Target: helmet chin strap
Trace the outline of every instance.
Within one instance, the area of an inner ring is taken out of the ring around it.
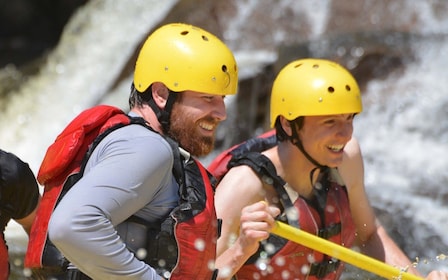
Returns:
[[[162,127],[164,134],[167,134],[169,130],[170,124],[170,118],[173,105],[175,102],[177,98],[177,93],[170,90],[169,91],[166,103],[164,109],[159,108],[155,102],[153,98],[151,98],[148,102],[149,105],[153,110],[156,115],[156,116]]]
[[[306,152],[300,139],[298,133],[299,128],[297,122],[293,121],[290,121],[291,126],[292,130],[292,135],[290,136],[290,140],[292,144],[294,144],[311,163],[316,166],[316,167],[311,170],[310,175],[310,181],[312,186],[314,185],[313,182],[313,176],[316,170],[321,170],[321,171],[329,167],[321,164],[313,158]]]

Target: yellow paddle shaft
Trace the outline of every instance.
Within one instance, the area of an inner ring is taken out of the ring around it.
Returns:
[[[272,233],[281,237],[305,246],[314,250],[350,264],[357,267],[388,279],[413,280],[422,280],[422,278],[406,272],[380,261],[357,252],[337,244],[281,222],[276,221],[276,226],[272,231]]]

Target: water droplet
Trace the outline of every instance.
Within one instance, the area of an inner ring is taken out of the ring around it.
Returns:
[[[308,265],[303,265],[301,268],[301,272],[303,275],[307,275],[308,274],[310,270],[310,266]]]
[[[162,276],[166,279],[169,279],[171,275],[172,274],[168,271],[165,271]]]
[[[308,254],[307,256],[307,260],[309,263],[313,263],[316,262],[315,258],[313,254]]]
[[[257,259],[256,266],[257,268],[262,271],[267,270],[268,265],[267,264],[264,260],[260,259],[258,261]]]
[[[283,270],[281,273],[282,280],[283,279],[290,279],[290,272],[286,270]]]
[[[158,262],[159,267],[165,267],[166,266],[166,262],[165,259],[159,259]]]
[[[146,258],[147,254],[147,250],[143,248],[139,248],[136,253],[136,255],[138,259],[143,260]]]
[[[23,271],[23,275],[26,277],[31,277],[32,275],[32,271],[28,268],[24,268]]]
[[[436,258],[439,262],[440,260],[444,260],[448,257],[446,255],[442,254],[438,255]]]
[[[231,277],[232,270],[229,266],[225,266],[219,269],[220,275],[224,276],[225,277]]]
[[[196,239],[194,244],[195,248],[199,251],[204,251],[205,247],[205,244],[204,240],[200,239]]]
[[[285,211],[288,218],[288,219],[293,220],[299,220],[299,213],[296,208],[292,207],[289,208],[285,210],[287,211]]]
[[[279,266],[284,266],[286,262],[284,257],[282,256],[278,256],[280,257],[275,258],[275,264]]]
[[[208,261],[207,266],[210,270],[214,270],[215,268],[215,263],[213,259],[212,259]]]
[[[267,253],[266,256],[267,257],[267,254],[272,254],[275,252],[275,246],[271,243],[267,243],[266,245],[265,243],[264,249],[267,251],[264,253]]]

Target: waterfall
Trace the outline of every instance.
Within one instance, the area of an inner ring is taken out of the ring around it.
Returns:
[[[398,214],[394,221],[403,238],[402,243],[412,248],[415,254],[424,252],[425,256],[419,255],[420,259],[427,258],[432,259],[431,266],[446,267],[446,262],[438,262],[436,256],[448,253],[448,238],[446,234],[448,227],[446,220],[448,216],[448,191],[446,187],[448,180],[448,102],[446,73],[443,69],[448,62],[448,39],[428,39],[417,42],[414,46],[418,57],[415,62],[407,65],[404,73],[393,75],[382,81],[371,81],[366,91],[364,101],[364,112],[359,115],[355,121],[355,132],[364,151],[366,182],[368,193],[374,206],[388,210],[388,212]],[[438,244],[429,245],[435,237],[439,242]],[[420,263],[424,270],[426,265]],[[396,218],[401,217],[401,221]]]
[[[404,66],[403,71],[394,73],[386,78],[369,81],[363,93],[364,111],[355,118],[355,136],[359,139],[365,160],[366,187],[373,206],[377,209],[384,209],[381,216],[388,225],[395,225],[391,229],[399,244],[404,247],[410,256],[419,258],[419,268],[423,272],[448,266],[447,261],[440,256],[448,253],[448,225],[445,221],[448,216],[448,190],[445,186],[448,182],[448,80],[445,68],[448,63],[448,9],[437,8],[441,1],[410,1],[407,5],[401,6],[392,1],[387,8],[396,12],[398,24],[405,22],[412,15],[418,14],[421,23],[414,32],[421,36],[410,44],[417,58]],[[14,94],[4,111],[0,112],[0,148],[13,152],[29,163],[36,174],[47,148],[70,120],[82,110],[98,103],[105,103],[126,109],[131,77],[126,78],[112,92],[108,92],[126,62],[149,31],[161,22],[178,1],[119,0],[92,1],[78,10],[65,28],[61,40],[37,75],[32,77]],[[272,46],[292,38],[288,30],[278,30],[272,35],[271,46],[258,52],[243,44],[248,38],[241,34],[252,12],[269,1],[236,1],[235,18],[230,18],[223,33],[225,41],[234,49],[242,76],[249,76],[276,59]],[[294,19],[305,18],[309,21],[309,39],[319,39],[331,27],[329,21],[335,1],[281,0],[277,5],[270,16],[279,20],[284,16],[283,9],[290,9]],[[26,238],[22,230],[14,222],[7,227],[6,236],[11,249],[17,252],[25,251]],[[366,20],[374,24],[380,20],[376,15],[366,18],[369,10],[365,10]]]
[[[0,113],[0,147],[4,150],[13,152],[29,164],[34,173],[36,173],[48,147],[69,121],[82,110],[99,103],[104,103],[127,109],[127,99],[131,82],[130,78],[125,81],[112,92],[106,94],[106,92],[138,45],[150,30],[163,19],[177,1],[172,0],[156,1],[125,0],[127,1],[90,1],[78,10],[67,25],[58,46],[54,49],[38,75],[32,77],[14,93],[5,110]],[[21,227],[13,221],[8,224],[5,234],[10,251],[15,255],[23,255],[26,249],[27,236]]]
[[[177,1],[133,1],[91,1],[77,11],[65,28],[60,43],[52,52],[39,74],[33,77],[15,93],[8,105],[6,111],[0,113],[0,125],[1,145],[2,149],[13,151],[27,160],[34,171],[36,171],[48,147],[63,128],[76,114],[88,107],[101,102],[107,90],[118,76],[123,66],[145,36],[169,11]],[[120,87],[120,98],[109,100],[115,105],[122,107],[127,106],[127,94],[129,93],[130,81],[128,79],[125,91]]]

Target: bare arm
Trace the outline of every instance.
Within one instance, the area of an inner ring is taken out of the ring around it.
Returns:
[[[264,192],[262,184],[256,175],[247,166],[239,166],[231,169],[218,186],[215,196],[215,205],[217,213],[217,217],[223,219],[221,234],[217,244],[217,255],[216,266],[220,272],[217,279],[230,279],[253,253],[255,253],[261,240],[268,238],[270,231],[274,224],[274,217],[278,215],[280,210],[273,207],[268,207],[267,202],[259,202],[264,199]]]
[[[342,164],[338,169],[348,189],[351,211],[357,230],[358,243],[363,253],[392,265],[404,268],[409,266],[409,272],[420,275],[418,271],[412,266],[412,262],[409,259],[390,237],[377,220],[373,209],[369,203],[364,184],[364,171],[362,155],[357,140],[353,138],[345,147],[345,157]]]
[[[36,208],[27,216],[21,219],[15,219],[15,221],[21,225],[28,235],[30,234],[31,228],[31,227],[36,216],[36,214],[39,203],[36,206]],[[39,198],[39,202],[40,202],[40,196]]]

